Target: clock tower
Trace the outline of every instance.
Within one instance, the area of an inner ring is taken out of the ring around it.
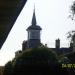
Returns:
[[[43,29],[41,27],[37,25],[36,20],[35,12],[35,8],[34,7],[33,17],[32,18],[32,22],[31,27],[30,25],[27,29],[28,35],[28,40],[27,44],[28,48],[34,48],[39,46],[40,42],[40,31]]]

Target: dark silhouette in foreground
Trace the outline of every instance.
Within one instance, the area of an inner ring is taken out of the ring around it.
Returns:
[[[17,74],[22,75],[30,75],[28,74],[35,75],[45,75],[43,74],[49,75],[53,75],[51,74],[55,75],[59,74],[64,75],[62,74],[70,75],[72,74],[72,71],[71,74],[70,73],[71,70],[70,70],[66,68],[62,68],[61,64],[58,62],[58,59],[56,54],[52,51],[48,50],[48,48],[36,48],[32,49],[26,50],[17,56],[11,61],[13,62],[9,62],[5,65],[4,74],[5,75],[19,75]]]

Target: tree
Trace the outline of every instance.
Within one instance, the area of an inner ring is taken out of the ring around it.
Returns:
[[[10,60],[9,62],[5,64],[3,75],[13,75],[13,71],[12,62]]]
[[[60,63],[63,64],[70,64],[71,62],[69,58],[64,56],[64,57],[59,60]]]
[[[66,37],[70,39],[70,43],[73,43],[75,39],[75,30],[73,30],[67,33],[69,35]]]
[[[71,7],[71,11],[72,15],[70,15],[71,19],[74,20],[75,12],[75,1],[73,1],[73,3]]]
[[[54,68],[57,66],[58,62],[57,55],[53,52],[51,51],[47,48],[35,48],[29,51],[26,51],[26,50],[20,55],[16,58],[16,61],[14,65],[14,75],[21,74],[21,75],[28,74],[26,75],[31,74],[35,75],[33,74],[37,75],[36,74],[38,75],[41,74],[41,75],[45,73],[48,74],[48,73],[51,74],[55,73],[56,70],[54,70],[58,68]]]
[[[53,74],[54,75],[55,74],[59,75],[57,74],[68,74],[68,71],[61,68],[61,64],[58,63],[58,59],[57,56],[53,51],[46,47],[47,48],[43,47],[45,48],[38,48],[28,49],[24,51],[12,60],[12,62],[10,61],[6,64],[4,70],[4,74],[2,75],[19,75],[17,74],[22,75],[30,75],[28,74],[35,75],[44,75],[44,74],[48,75]]]

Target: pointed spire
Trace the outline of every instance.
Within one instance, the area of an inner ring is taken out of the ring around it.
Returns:
[[[33,26],[36,25],[36,21],[35,10],[35,4],[34,6],[34,10],[32,20],[32,24]]]

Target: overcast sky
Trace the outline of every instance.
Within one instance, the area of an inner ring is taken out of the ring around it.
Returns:
[[[14,58],[15,54],[16,51],[21,50],[22,46],[22,44],[23,40],[27,40],[27,30],[26,32],[27,27],[31,25],[31,22],[33,14],[34,5],[35,3],[35,9],[37,24],[41,26],[42,27],[41,36],[41,41],[44,45],[45,43],[48,44],[48,47],[55,47],[55,40],[59,38],[61,43],[61,47],[67,47],[69,46],[69,42],[66,37],[68,36],[66,34],[68,31],[75,30],[75,22],[71,20],[72,19],[67,16],[69,16],[71,11],[70,12],[70,7],[73,1],[74,0],[28,0],[26,4],[21,12],[14,25],[8,37],[1,50],[0,51],[0,65],[4,65],[7,62],[13,58]]]

